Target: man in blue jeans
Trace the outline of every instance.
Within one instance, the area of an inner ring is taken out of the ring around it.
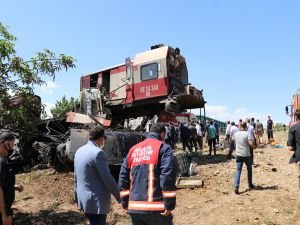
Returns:
[[[242,172],[243,163],[245,163],[247,167],[248,177],[248,183],[249,189],[255,188],[252,182],[252,160],[250,151],[250,147],[254,149],[255,147],[254,141],[252,136],[246,131],[247,127],[247,123],[246,122],[242,122],[240,126],[240,130],[235,134],[236,152],[236,172],[234,186],[236,195],[237,194],[239,194],[239,188],[241,172]]]

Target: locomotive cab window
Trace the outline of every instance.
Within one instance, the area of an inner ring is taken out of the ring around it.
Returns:
[[[144,81],[148,80],[155,79],[158,77],[158,65],[157,63],[153,63],[151,64],[145,65],[141,67],[141,80]]]

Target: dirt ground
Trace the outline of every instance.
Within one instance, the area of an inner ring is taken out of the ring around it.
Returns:
[[[259,148],[255,150],[255,166],[253,170],[253,180],[258,189],[247,191],[247,179],[245,165],[242,175],[240,191],[241,195],[235,195],[233,189],[233,183],[235,171],[235,160],[226,160],[226,150],[219,150],[216,156],[207,156],[207,147],[197,162],[196,172],[204,182],[204,187],[196,189],[180,189],[177,193],[177,205],[174,211],[174,222],[178,225],[274,225],[300,225],[300,192],[297,187],[295,166],[287,164],[291,154],[284,145],[287,134],[275,133],[275,140],[284,148],[277,148],[270,146],[266,148]],[[77,211],[73,202],[73,173],[58,173],[51,169],[17,175],[17,181],[24,184],[26,190],[22,193],[17,193],[14,207],[14,217],[15,225],[27,224],[46,225],[62,224],[67,225],[87,224],[83,214]],[[114,200],[112,210],[108,217],[108,225],[130,225],[130,220],[128,216]]]

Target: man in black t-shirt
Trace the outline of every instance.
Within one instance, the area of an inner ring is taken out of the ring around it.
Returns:
[[[0,134],[0,211],[1,215],[0,220],[0,224],[7,225],[12,225],[12,211],[11,207],[15,197],[15,190],[20,192],[24,189],[22,185],[15,185],[15,174],[14,172],[7,163],[7,159],[9,155],[13,151],[14,143],[15,138],[14,135],[8,132],[4,132]]]
[[[271,141],[269,140],[273,139],[273,129],[274,127],[272,119],[271,120],[270,116],[268,116],[267,125],[267,130],[268,140],[269,144]]]

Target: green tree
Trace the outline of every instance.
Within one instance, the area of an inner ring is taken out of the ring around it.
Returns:
[[[275,126],[275,130],[278,131],[282,131],[283,129],[283,123],[276,123]]]
[[[53,117],[57,117],[65,115],[68,112],[72,111],[72,109],[76,107],[79,103],[78,99],[75,100],[72,96],[70,100],[68,100],[67,101],[66,96],[63,96],[61,100],[57,101],[56,101],[55,105],[51,110],[51,114],[52,112]]]
[[[33,57],[28,60],[25,60],[16,54],[15,45],[16,37],[9,33],[7,26],[6,28],[0,21],[0,119],[1,125],[9,124],[15,128],[22,130],[23,132],[34,131],[34,125],[40,118],[40,113],[44,111],[44,108],[39,97],[34,94],[34,87],[39,86],[46,83],[43,78],[48,77],[55,79],[55,74],[60,71],[75,67],[74,62],[76,61],[73,57],[62,54],[58,56],[46,48],[43,52],[39,52]]]

